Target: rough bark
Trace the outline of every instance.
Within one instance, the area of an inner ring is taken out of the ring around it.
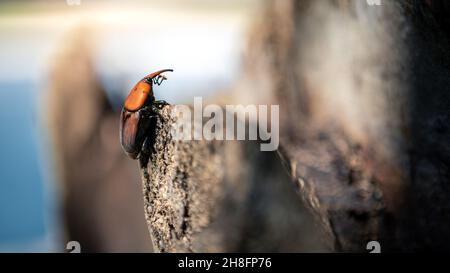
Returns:
[[[270,1],[250,35],[248,50],[244,56],[243,73],[232,92],[220,98],[221,102],[240,104],[280,104],[280,148],[278,152],[301,197],[314,214],[324,234],[323,238],[331,251],[364,251],[368,241],[379,240],[383,251],[444,250],[450,246],[450,234],[446,228],[450,222],[449,160],[450,148],[450,119],[448,21],[444,17],[450,13],[446,8],[437,8],[443,1],[383,1],[383,6],[368,6],[366,1],[337,0],[333,1]],[[229,148],[227,143],[195,143],[178,146],[161,139],[151,168],[156,173],[144,177],[148,222],[159,249],[165,251],[178,250],[174,245],[181,244],[184,249],[193,250],[190,232],[199,236],[217,212],[213,212],[223,198],[226,181],[223,177],[231,168],[224,163],[224,151],[231,149],[242,151],[242,147]],[[166,193],[167,185],[160,191],[160,181],[180,190],[172,202]],[[205,200],[204,215],[196,216],[186,222],[186,214],[202,211],[194,201]],[[169,211],[151,207],[156,204],[171,204]],[[168,161],[160,161],[164,154],[177,155]],[[200,186],[196,183],[211,179],[210,186]],[[195,189],[209,198],[195,196]],[[190,170],[188,177],[183,171],[187,165]],[[231,227],[236,222],[224,222]],[[163,228],[158,221],[164,221]]]
[[[153,147],[154,151],[149,161],[143,157],[140,161],[146,217],[155,250],[162,252],[192,252],[281,251],[327,251],[315,230],[314,221],[304,209],[303,204],[296,199],[294,192],[275,153],[260,153],[258,144],[254,142],[222,141],[186,141],[174,139],[171,129],[179,125],[182,120],[176,117],[173,106],[165,106],[160,112],[160,116],[155,127],[156,137]]]

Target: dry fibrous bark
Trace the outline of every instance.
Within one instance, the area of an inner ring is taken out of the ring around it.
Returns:
[[[154,128],[156,137],[153,144],[153,152],[149,159],[144,157],[140,159],[146,217],[155,250],[162,252],[210,252],[259,251],[326,251],[324,242],[320,241],[320,234],[316,233],[314,222],[309,214],[305,211],[302,203],[295,197],[294,188],[290,185],[275,152],[260,152],[258,143],[254,142],[190,140],[175,140],[172,129],[178,127],[183,120],[178,118],[174,106],[168,105],[160,109],[160,116]]]
[[[233,92],[216,100],[239,104],[280,104],[280,139],[279,160],[255,150],[245,161],[240,155],[252,145],[221,142],[190,142],[176,145],[165,132],[173,121],[170,116],[158,126],[155,154],[148,168],[143,169],[147,219],[156,248],[161,251],[225,251],[259,249],[250,242],[253,236],[241,231],[251,231],[256,225],[242,224],[242,216],[258,215],[262,210],[247,210],[246,214],[229,213],[236,207],[257,203],[261,193],[248,176],[264,174],[265,165],[254,163],[266,157],[272,166],[277,160],[282,161],[301,198],[311,210],[323,232],[321,250],[342,251],[366,251],[366,243],[373,240],[381,242],[382,251],[444,250],[449,248],[450,234],[446,228],[450,222],[449,160],[450,150],[450,70],[447,10],[434,8],[442,1],[382,1],[382,6],[369,6],[366,1],[348,0],[322,1],[270,1],[249,37],[249,48],[244,57],[243,73]],[[269,210],[256,218],[263,222],[275,214]],[[261,179],[269,186],[286,178]],[[302,206],[294,207],[283,207],[295,210],[303,217]],[[245,162],[238,175],[236,162]],[[238,185],[247,189],[229,191]],[[273,173],[284,172],[277,168]]]
[[[155,151],[152,155],[149,170],[147,166],[147,159],[141,158],[141,165],[144,190],[145,210],[155,248],[162,252],[185,251],[193,251],[194,234],[209,225],[214,204],[219,202],[219,184],[223,177],[223,173],[221,157],[215,151],[222,148],[215,142],[195,141],[185,142],[175,140],[171,130],[177,121],[176,117],[172,112],[170,107],[164,107],[161,111],[161,117],[153,129],[157,131],[155,142],[153,147]]]

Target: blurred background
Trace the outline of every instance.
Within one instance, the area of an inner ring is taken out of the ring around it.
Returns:
[[[102,1],[86,0],[76,1],[57,0],[53,1],[0,1],[0,134],[0,251],[30,252],[64,251],[67,235],[83,242],[81,250],[100,251],[152,251],[144,218],[141,189],[137,164],[124,156],[118,144],[118,115],[123,101],[132,85],[144,75],[162,68],[172,68],[176,72],[168,74],[170,80],[161,86],[156,96],[172,103],[190,103],[194,95],[209,96],[212,92],[227,89],[239,75],[240,59],[248,25],[261,2],[254,0],[238,0]],[[123,181],[135,181],[126,185]]]
[[[0,252],[64,252],[68,241],[80,241],[82,252],[153,252],[147,225],[166,223],[161,217],[145,219],[142,186],[137,162],[126,157],[119,144],[119,112],[129,91],[143,76],[160,69],[175,69],[156,93],[156,99],[175,104],[192,104],[194,95],[219,104],[280,104],[280,150],[264,154],[257,149],[257,142],[241,142],[221,154],[224,177],[221,181],[223,200],[215,203],[223,213],[217,213],[207,229],[198,232],[201,251],[246,252],[288,252],[365,251],[367,241],[380,240],[385,251],[448,250],[450,244],[449,161],[449,61],[450,5],[443,0],[381,2],[353,0],[168,0],[164,1],[57,0],[53,1],[0,1]],[[207,201],[211,195],[194,187]],[[185,240],[169,232],[166,238]],[[199,177],[186,177],[199,182]]]

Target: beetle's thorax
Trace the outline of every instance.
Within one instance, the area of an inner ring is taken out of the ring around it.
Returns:
[[[154,101],[154,98],[152,89],[153,87],[151,81],[149,82],[145,79],[140,81],[133,87],[133,88],[130,92],[125,102],[125,108],[129,111],[136,111],[143,107],[150,100]]]

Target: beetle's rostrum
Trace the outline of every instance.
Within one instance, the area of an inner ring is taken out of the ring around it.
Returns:
[[[156,101],[153,92],[153,84],[160,85],[163,81],[167,79],[162,73],[167,72],[173,72],[173,69],[163,69],[150,74],[146,76],[135,85],[131,90],[124,104],[124,106],[121,112],[120,123],[120,142],[125,153],[133,159],[137,159],[141,154],[149,149],[152,134],[151,129],[157,118],[160,107],[168,103],[164,101]]]

